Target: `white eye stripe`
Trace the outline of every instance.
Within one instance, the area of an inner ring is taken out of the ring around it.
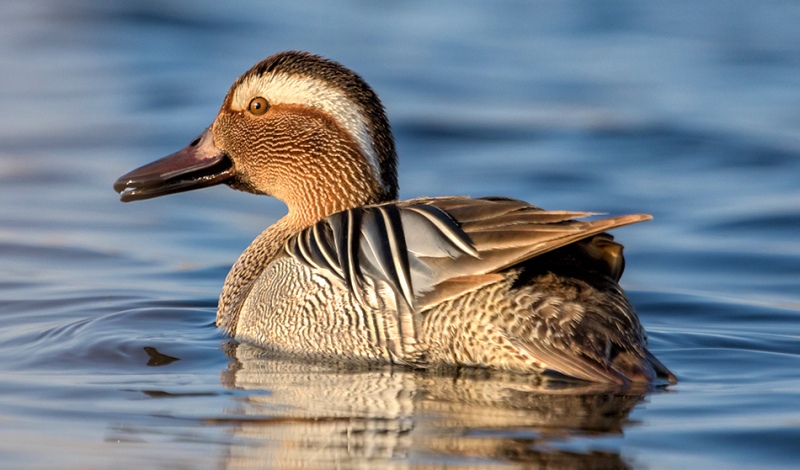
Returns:
[[[335,118],[350,134],[368,160],[376,181],[383,185],[378,159],[370,138],[368,121],[357,104],[353,102],[341,91],[329,85],[325,81],[309,77],[297,75],[271,74],[260,76],[250,76],[235,89],[231,104],[232,111],[244,111],[254,97],[262,96],[271,104],[294,104],[323,110]]]

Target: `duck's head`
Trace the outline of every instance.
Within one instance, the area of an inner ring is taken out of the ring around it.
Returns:
[[[124,202],[150,198],[223,183],[240,190],[273,196],[285,202],[290,212],[308,219],[319,219],[335,212],[360,205],[397,199],[396,153],[389,123],[377,95],[358,75],[339,64],[305,52],[284,52],[272,56],[252,67],[232,85],[214,122],[201,135],[180,151],[125,174],[113,186]]]

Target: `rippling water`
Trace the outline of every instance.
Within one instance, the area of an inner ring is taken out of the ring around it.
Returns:
[[[800,30],[800,6],[790,2],[604,2],[595,6],[552,2],[408,2],[380,5],[369,2],[189,2],[59,1],[5,2],[0,23],[0,202],[0,456],[8,468],[382,467],[683,468],[795,468],[800,454]],[[231,81],[261,58],[283,49],[306,49],[338,60],[361,73],[382,96],[397,134],[402,195],[508,195],[551,209],[653,213],[655,221],[615,232],[627,248],[628,268],[623,282],[651,336],[651,350],[680,377],[680,384],[663,389],[621,391],[590,385],[556,387],[514,377],[465,370],[456,377],[381,368],[366,370],[275,361],[248,347],[231,344],[213,328],[216,299],[228,268],[256,234],[283,214],[280,202],[216,188],[123,206],[110,187],[120,174],[184,146],[211,122]]]

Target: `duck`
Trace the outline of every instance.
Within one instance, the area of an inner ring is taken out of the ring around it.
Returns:
[[[675,376],[647,348],[647,335],[633,307],[619,284],[624,268],[623,247],[607,231],[652,219],[648,214],[636,214],[585,220],[597,214],[575,211],[548,211],[514,198],[451,196],[398,200],[397,151],[387,114],[376,93],[359,75],[335,61],[304,51],[285,51],[257,63],[232,84],[213,123],[184,149],[127,173],[115,181],[114,188],[124,203],[221,184],[250,193],[275,197],[287,205],[288,213],[257,236],[233,265],[223,284],[215,324],[229,337],[279,356],[303,360],[394,365],[422,369],[470,367],[544,377],[627,385],[677,382]]]

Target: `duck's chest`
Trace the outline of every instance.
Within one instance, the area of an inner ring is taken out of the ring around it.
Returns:
[[[339,279],[319,272],[289,257],[282,257],[270,262],[255,281],[241,308],[236,329],[236,339],[277,353],[316,358],[361,358],[368,361],[389,363],[406,362],[402,352],[403,332],[396,309],[386,307],[394,303],[392,299],[382,298],[378,290],[372,290],[371,307],[359,302]]]

